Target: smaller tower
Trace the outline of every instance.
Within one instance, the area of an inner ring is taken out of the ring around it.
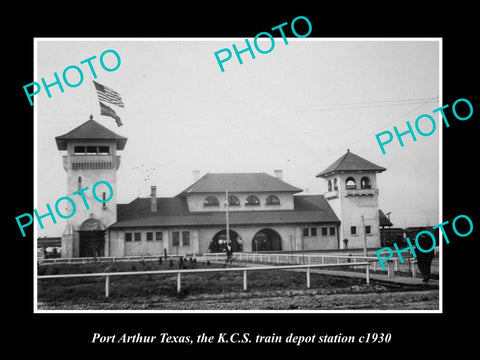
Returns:
[[[324,196],[341,222],[340,229],[340,248],[363,249],[366,240],[367,247],[380,247],[380,232],[379,223],[378,192],[376,174],[387,170],[347,150],[345,154],[316,176],[324,178],[327,183],[327,191]]]
[[[116,190],[116,173],[120,165],[120,157],[116,151],[124,149],[127,138],[117,134],[95,121],[92,115],[89,120],[67,133],[55,138],[58,150],[67,151],[63,158],[63,165],[67,175],[67,195],[75,200],[75,215],[68,219],[66,228],[62,236],[62,257],[109,256],[109,244],[106,229],[117,220]],[[109,183],[111,190],[106,184],[100,183],[95,190],[96,195],[93,194],[93,186],[100,181]],[[88,187],[88,189],[82,192],[82,196],[78,195],[72,196],[75,192]],[[95,196],[102,200],[111,199],[106,202],[96,201]],[[65,213],[70,213],[73,209],[65,209]]]

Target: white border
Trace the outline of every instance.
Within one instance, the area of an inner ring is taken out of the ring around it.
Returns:
[[[219,314],[223,313],[236,314],[240,313],[259,314],[267,314],[276,313],[288,315],[303,314],[324,314],[333,313],[337,314],[378,313],[386,314],[397,313],[407,313],[411,314],[432,313],[439,314],[443,313],[443,244],[441,231],[439,234],[439,310],[433,310],[39,310],[37,300],[37,240],[38,232],[37,227],[33,223],[34,231],[34,264],[33,268],[34,304],[34,313],[90,313],[147,314],[174,313],[185,314],[212,313]],[[439,45],[439,106],[443,106],[443,37],[405,37],[363,38],[308,38],[292,38],[288,37],[288,41],[324,41],[328,42],[357,41],[379,41],[383,42],[400,41],[437,41]],[[147,41],[229,41],[246,40],[242,38],[235,37],[217,38],[109,38],[96,37],[88,38],[58,38],[54,37],[50,38],[44,37],[40,38],[33,38],[34,60],[34,79],[38,79],[37,68],[37,45],[39,41],[132,41],[136,42]],[[439,126],[440,130],[439,135],[439,223],[442,223],[443,215],[443,165],[443,126]],[[34,208],[37,208],[37,148],[37,124],[38,118],[36,102],[34,102],[34,201]],[[439,115],[439,124],[441,124]]]

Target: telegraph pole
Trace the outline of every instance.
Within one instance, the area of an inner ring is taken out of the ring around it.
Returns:
[[[364,256],[367,256],[367,245],[366,234],[366,230],[364,222],[364,215],[361,216],[363,230],[364,240]]]
[[[226,203],[225,201],[226,209],[226,233],[227,245],[226,243],[227,247],[230,241],[229,226],[229,203],[228,194],[228,190],[226,190]]]

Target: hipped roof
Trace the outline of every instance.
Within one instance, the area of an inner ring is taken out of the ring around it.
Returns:
[[[91,119],[82,124],[74,129],[63,135],[55,137],[56,141],[58,150],[66,150],[67,142],[71,140],[107,140],[111,141],[113,140],[116,142],[118,150],[123,150],[126,144],[127,138],[117,134],[112,131],[104,126],[100,124],[91,118]]]
[[[193,193],[207,193],[224,192],[227,190],[231,192],[286,192],[297,193],[303,190],[291,185],[278,178],[265,173],[207,173],[202,177],[179,194],[180,195],[187,195]]]
[[[347,153],[342,156],[333,163],[323,171],[316,175],[316,177],[326,177],[342,171],[368,171],[381,172],[386,170],[386,168],[377,165],[353,153],[348,150]]]

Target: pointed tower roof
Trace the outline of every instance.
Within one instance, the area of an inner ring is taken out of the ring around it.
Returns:
[[[66,150],[66,145],[68,140],[113,140],[116,142],[118,150],[123,150],[126,144],[127,138],[117,134],[112,131],[104,126],[93,120],[93,116],[90,116],[90,120],[87,121],[76,128],[65,134],[60,136],[55,137],[56,142],[58,150]]]
[[[386,170],[386,168],[377,165],[349,151],[349,148],[346,153],[323,171],[316,175],[316,177],[326,177],[334,174],[339,172],[348,171],[367,171],[382,172]]]

